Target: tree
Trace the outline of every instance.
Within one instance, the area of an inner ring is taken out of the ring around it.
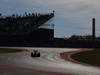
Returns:
[[[28,16],[27,13],[28,12],[25,12],[25,16]]]
[[[12,17],[15,17],[15,14],[12,14]]]
[[[1,12],[0,14],[0,18],[2,16]]]

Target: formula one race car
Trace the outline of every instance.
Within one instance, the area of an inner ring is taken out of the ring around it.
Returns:
[[[40,57],[40,52],[37,50],[33,50],[33,52],[31,52],[31,57]]]

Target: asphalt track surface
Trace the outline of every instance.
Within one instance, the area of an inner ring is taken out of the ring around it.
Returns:
[[[26,50],[25,51],[14,53],[10,53],[0,54],[0,75],[23,75],[21,74],[26,75],[100,75],[100,68],[91,66],[89,65],[79,64],[73,61],[70,61],[70,54],[71,56],[70,52],[73,53],[80,51],[86,50],[88,49],[79,49],[63,48],[27,48],[21,47],[20,49]],[[30,54],[33,49],[36,50],[40,51],[41,55],[42,56],[38,58],[34,58],[30,57]],[[62,53],[66,53],[64,52],[68,53],[67,59],[61,59],[63,58],[59,55]],[[16,48],[18,48],[17,46]]]

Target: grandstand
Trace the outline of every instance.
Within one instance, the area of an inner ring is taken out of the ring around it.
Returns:
[[[33,44],[39,44],[45,42],[49,41],[47,40],[52,40],[54,37],[54,29],[52,28],[41,27],[51,19],[54,17],[54,10],[52,13],[42,14],[38,13],[34,13],[28,14],[26,13],[22,16],[17,15],[13,14],[12,16],[2,16],[0,13],[0,45],[12,45],[14,44],[19,45],[19,44],[23,45],[28,44],[28,45]],[[48,24],[51,25],[53,24]]]

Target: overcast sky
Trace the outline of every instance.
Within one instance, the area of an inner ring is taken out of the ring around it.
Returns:
[[[100,24],[99,26],[100,22],[100,0],[0,0],[0,12],[6,15],[10,14],[17,13],[21,14],[25,12],[39,12],[43,13],[52,12],[52,10],[55,10],[55,17],[53,21],[55,25],[55,36],[58,37],[66,37],[70,36],[74,34],[79,35],[79,34],[83,35],[87,35],[91,34],[91,23],[92,23],[91,21],[94,16],[96,19],[96,30],[97,28],[96,35],[99,36],[100,36]]]

